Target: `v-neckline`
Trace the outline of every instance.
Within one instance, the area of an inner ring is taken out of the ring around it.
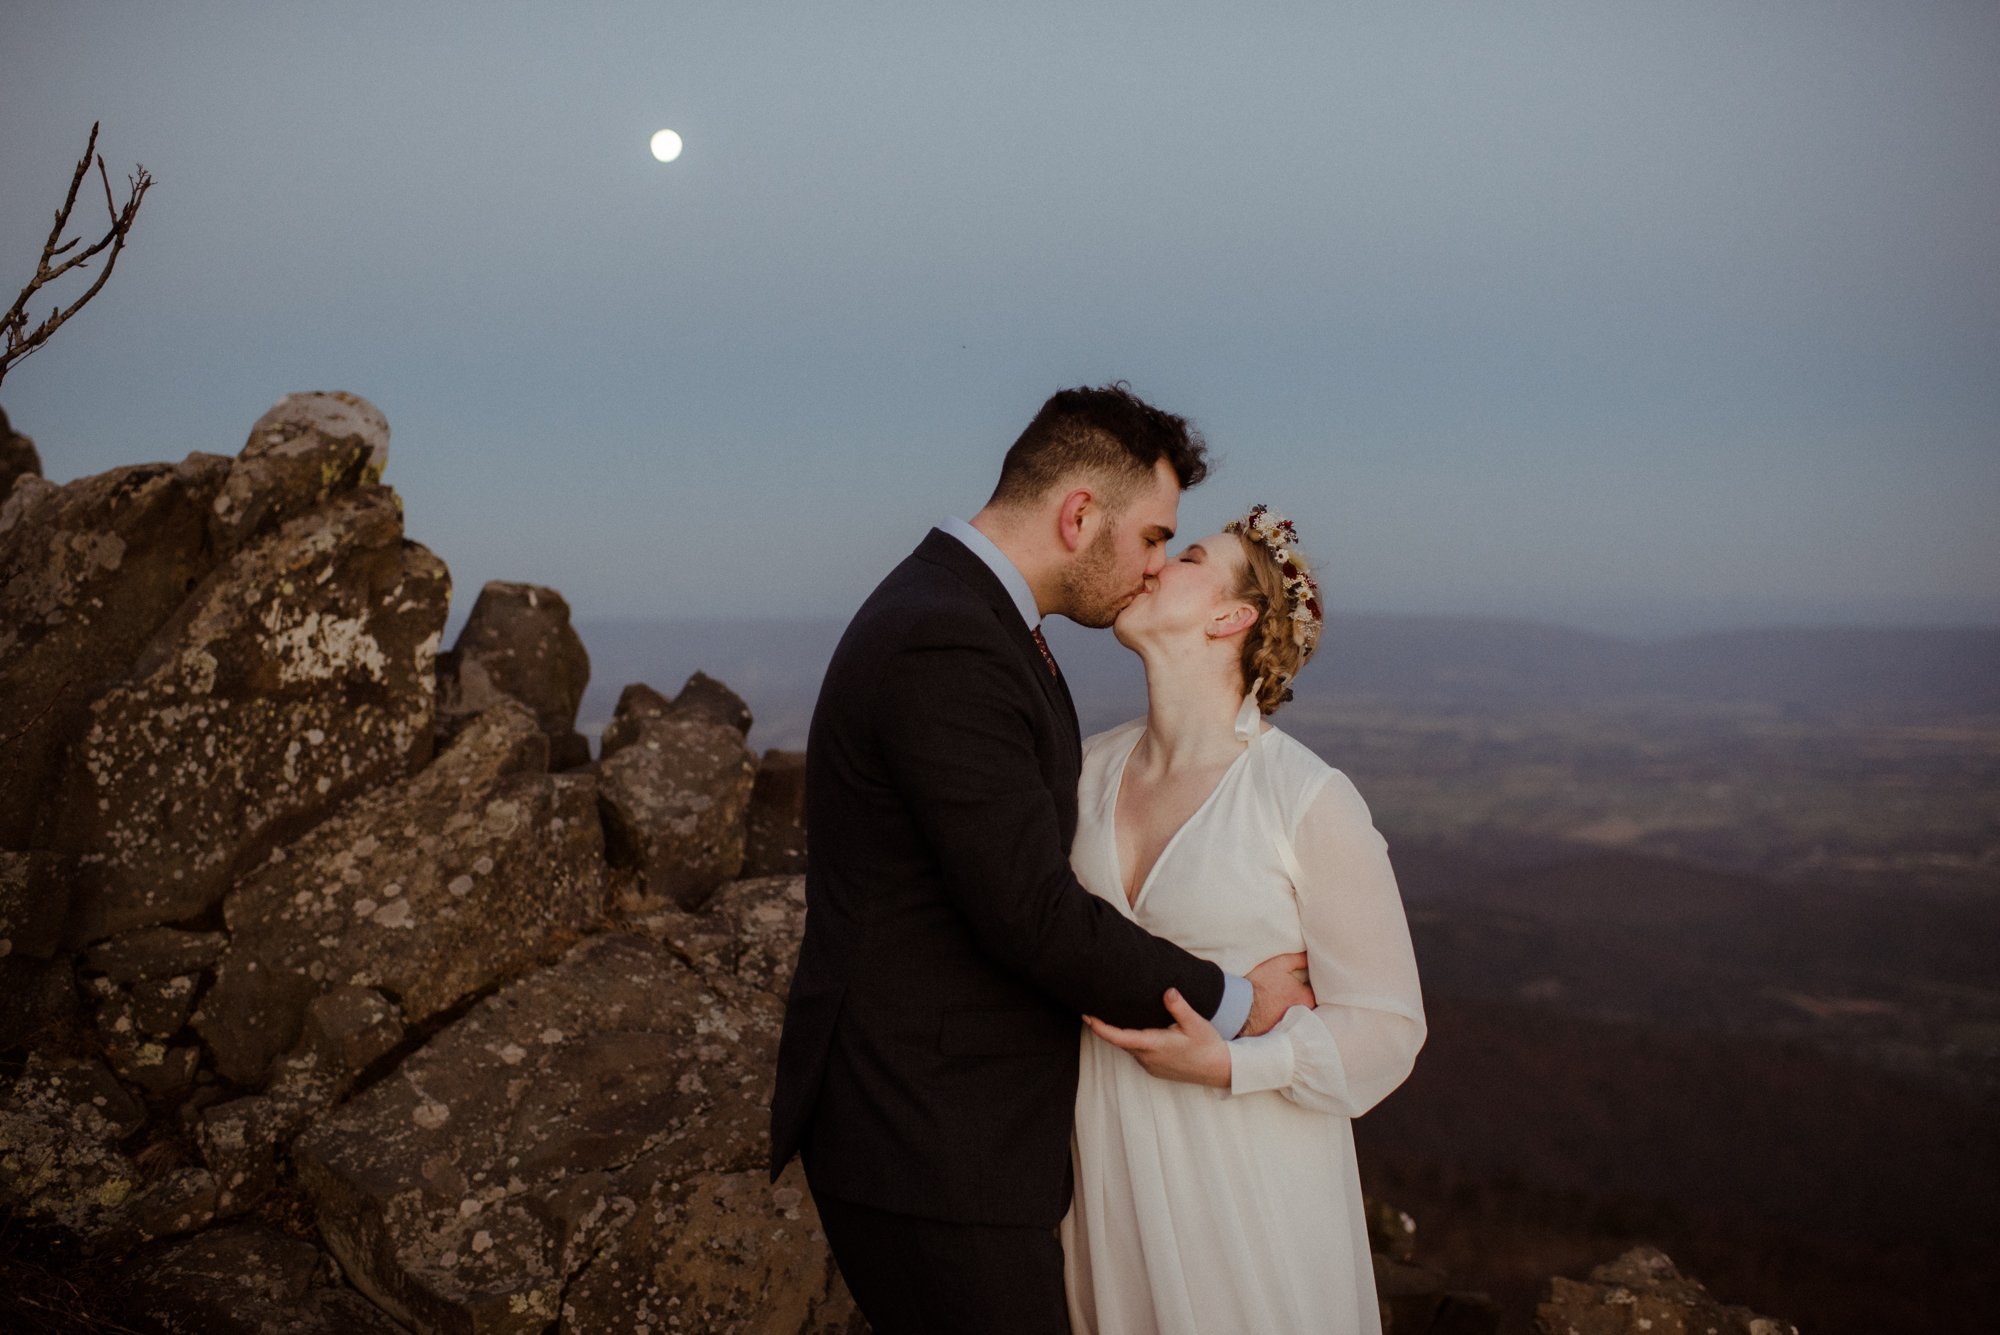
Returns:
[[[1127,899],[1117,820],[1123,782],[1130,758],[1145,732],[1142,725],[1118,762],[1116,772],[1109,785],[1111,796],[1110,819],[1110,854],[1115,883],[1121,901],[1125,902],[1129,913],[1136,914],[1161,866],[1166,861],[1185,833],[1212,805],[1223,788],[1257,743],[1257,738],[1247,739],[1243,749],[1223,771],[1202,801],[1175,830],[1148,868],[1136,891]]]

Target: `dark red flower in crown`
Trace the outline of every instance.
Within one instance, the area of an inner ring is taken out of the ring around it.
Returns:
[[[1244,518],[1225,525],[1225,531],[1248,536],[1270,551],[1284,582],[1296,641],[1310,656],[1323,625],[1323,615],[1317,595],[1318,588],[1302,555],[1294,549],[1298,534],[1292,522],[1271,512],[1267,506],[1258,503]]]

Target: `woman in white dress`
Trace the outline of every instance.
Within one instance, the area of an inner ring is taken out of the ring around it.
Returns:
[[[1116,636],[1145,661],[1148,715],[1086,741],[1072,864],[1082,883],[1153,931],[1237,974],[1274,955],[1303,951],[1317,1005],[1292,1008],[1267,1035],[1229,1041],[1171,992],[1175,1029],[1127,1031],[1088,1019],[1076,1111],[1074,1200],[1062,1227],[1071,1321],[1078,1335],[1379,1334],[1379,1317],[1350,1124],[1407,1076],[1426,1031],[1410,937],[1383,840],[1349,779],[1262,718],[1291,696],[1287,685],[1317,643],[1321,610],[1289,524],[1261,507],[1172,561],[1116,621]]]

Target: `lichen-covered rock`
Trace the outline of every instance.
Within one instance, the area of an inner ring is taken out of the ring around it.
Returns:
[[[12,739],[0,751],[0,847],[38,847],[37,826],[66,751],[89,722],[88,705],[118,679],[219,559],[206,532],[210,505],[231,467],[227,456],[195,453],[179,464],[156,463],[119,468],[59,486],[33,474],[23,475],[0,502],[0,736]]]
[[[727,726],[747,737],[753,721],[749,708],[728,686],[698,670],[686,680],[678,697],[670,699],[645,683],[630,683],[623,688],[613,714],[600,737],[599,760],[607,759],[638,738],[641,723],[649,719],[681,718],[702,720]]]
[[[602,732],[599,743],[599,761],[607,759],[637,739],[640,725],[646,719],[666,718],[673,713],[673,701],[645,683],[630,683],[623,688],[611,719]]]
[[[139,1032],[150,1037],[164,1039],[173,1037],[185,1027],[193,1011],[199,979],[196,974],[183,974],[160,980],[143,979],[135,982],[127,989],[131,997],[133,1020]]]
[[[0,851],[0,958],[15,957],[51,958],[59,947],[68,901],[66,858],[48,851]]]
[[[699,907],[719,885],[740,875],[744,859],[747,808],[756,773],[755,759],[736,729],[699,718],[674,716],[640,719],[635,739],[598,765],[598,781],[608,857],[641,870],[648,896],[689,908]]]
[[[867,1329],[833,1264],[799,1165],[794,1162],[774,1186],[765,1172],[705,1173],[684,1180],[660,1173],[636,1210],[620,1217],[613,1236],[565,1293],[560,1330],[563,1335],[629,1335],[637,1331],[691,1331],[769,1335],[859,1335]]]
[[[125,680],[91,702],[89,724],[67,754],[47,845],[77,855],[68,938],[80,944],[135,927],[186,919],[214,906],[239,870],[350,798],[418,768],[430,757],[435,655],[450,585],[444,565],[421,546],[403,540],[400,506],[390,489],[369,485],[259,536],[206,578],[142,651]]]
[[[120,1146],[143,1125],[144,1112],[101,1062],[29,1056],[25,1070],[0,1092],[0,1206],[19,1217],[60,1228],[91,1249],[113,1249],[202,1227],[214,1217],[215,1182],[206,1169],[182,1168],[150,1181]]]
[[[4,499],[19,477],[31,475],[38,476],[42,473],[41,461],[31,438],[13,430],[4,411],[0,409],[0,501]]]
[[[304,1032],[298,1047],[275,1065],[267,1092],[205,1106],[193,1123],[196,1142],[219,1187],[217,1216],[237,1215],[255,1206],[278,1185],[289,1144],[314,1115],[345,1097],[371,1062],[395,1049],[405,1033],[396,1004],[373,989],[345,986],[316,998],[306,1009]]]
[[[150,1251],[127,1265],[122,1303],[125,1320],[144,1330],[170,1335],[403,1335],[401,1327],[354,1292],[337,1285],[337,1270],[317,1247],[257,1225],[225,1225]]]
[[[1789,1322],[1760,1316],[1741,1306],[1726,1306],[1713,1299],[1699,1282],[1682,1275],[1669,1257],[1653,1248],[1640,1246],[1592,1270],[1587,1283],[1555,1276],[1537,1309],[1536,1328],[1543,1335],[1705,1335],[1797,1335],[1797,1328]]]
[[[417,775],[359,797],[247,875],[224,901],[229,946],[194,1019],[224,1075],[246,1086],[262,1083],[271,1061],[298,1041],[308,1003],[342,985],[375,988],[398,999],[404,1023],[417,1024],[499,980],[554,955],[603,914],[603,844],[591,775],[546,775],[547,741],[524,706],[505,699],[464,731],[443,755]]]
[[[805,820],[805,752],[772,749],[765,751],[756,774],[747,819],[744,877],[793,875],[805,872],[806,843]]]
[[[672,711],[675,716],[687,718],[702,718],[734,728],[739,734],[747,736],[753,724],[753,716],[746,703],[725,684],[697,670],[687,680],[673,702]]]
[[[559,592],[542,586],[494,581],[484,585],[453,648],[438,658],[438,727],[446,737],[505,696],[527,705],[552,743],[550,768],[559,772],[590,761],[588,742],[575,728],[577,713],[589,679],[589,657],[571,622],[569,605]]]
[[[703,1251],[697,1228],[714,1224],[717,1242],[692,1280],[706,1294],[730,1293],[741,1327],[685,1323],[683,1329],[775,1329],[759,1313],[795,1310],[794,1293],[812,1290],[823,1307],[830,1278],[822,1248],[793,1197],[749,1192],[766,1152],[766,1107],[782,1007],[776,998],[721,976],[704,978],[655,941],[621,934],[589,938],[562,959],[482,1000],[379,1083],[320,1117],[292,1146],[299,1183],[311,1198],[326,1243],[364,1294],[417,1329],[489,1332],[542,1331],[562,1315],[562,1294],[580,1272],[607,1265],[605,1284],[635,1295],[658,1274],[671,1248]],[[670,1204],[683,1233],[650,1222]],[[783,1294],[766,1289],[773,1276],[786,1277]],[[660,1331],[672,1329],[662,1300]]]
[[[783,1000],[788,993],[804,925],[805,893],[803,876],[782,876],[739,880],[723,886],[701,911],[664,910],[631,919],[630,927],[665,942],[703,974],[730,976]]]
[[[292,516],[311,510],[338,494],[380,481],[388,459],[389,426],[377,407],[357,395],[339,391],[298,393],[283,397],[254,424],[211,508],[210,527],[220,551],[232,551],[254,533],[266,531]]]

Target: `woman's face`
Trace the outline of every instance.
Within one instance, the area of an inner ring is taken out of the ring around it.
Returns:
[[[1245,602],[1237,593],[1244,576],[1244,557],[1239,539],[1234,534],[1219,532],[1190,544],[1164,565],[1158,575],[1148,578],[1141,593],[1124,609],[1114,624],[1120,642],[1132,644],[1131,637],[1188,634],[1205,636]]]

